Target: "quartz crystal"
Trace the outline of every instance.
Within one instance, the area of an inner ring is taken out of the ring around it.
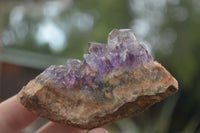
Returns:
[[[165,68],[155,61],[145,48],[145,47],[138,42],[130,29],[114,29],[109,34],[107,44],[95,43],[91,41],[88,45],[88,53],[83,55],[83,61],[75,59],[68,59],[66,65],[57,66],[53,65],[48,68],[38,76],[32,80],[19,92],[18,97],[21,103],[32,112],[38,115],[59,123],[86,129],[90,129],[104,125],[115,121],[121,119],[138,115],[139,114],[155,103],[176,92],[178,88],[178,83]]]
[[[115,71],[122,69],[126,70],[135,68],[137,65],[141,64],[146,63],[153,59],[146,49],[137,41],[134,35],[131,31],[130,29],[125,29],[119,30],[115,29],[109,34],[108,39],[108,45],[99,43],[90,42],[88,45],[89,52],[88,54],[84,54],[84,58],[83,62],[79,60],[75,59],[68,59],[65,67],[63,66],[55,67],[57,66],[52,66],[42,73],[43,76],[52,74],[49,78],[54,81],[54,85],[59,88],[66,88],[64,89],[70,88],[74,88],[75,85],[80,87],[80,89],[89,88],[87,87],[81,88],[83,85],[88,85],[88,83],[84,80],[87,79],[83,76],[87,76],[87,78],[92,79],[98,84],[100,81],[99,77],[102,77],[102,82],[103,80],[103,76],[104,76]],[[86,68],[84,67],[86,67],[95,74],[95,76],[90,74],[85,75],[79,71],[81,71],[80,67]],[[62,87],[63,85],[68,87]]]

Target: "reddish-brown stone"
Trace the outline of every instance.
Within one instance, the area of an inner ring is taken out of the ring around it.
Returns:
[[[135,116],[141,113],[155,103],[160,101],[170,95],[174,93],[178,90],[178,83],[171,75],[167,70],[158,63],[154,61],[149,62],[144,64],[139,65],[135,68],[130,70],[124,70],[110,73],[104,77],[104,81],[97,86],[91,89],[86,89],[76,88],[64,90],[56,88],[52,81],[42,75],[42,74],[37,77],[31,81],[19,92],[18,97],[19,101],[30,111],[40,116],[59,123],[65,125],[69,125],[85,129],[90,129],[101,126],[122,119]]]

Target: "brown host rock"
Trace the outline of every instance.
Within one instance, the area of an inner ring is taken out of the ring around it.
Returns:
[[[135,37],[129,30],[125,29],[119,30],[115,29],[109,34],[108,41],[108,45],[93,43],[89,43],[89,54],[85,54],[83,61],[72,59],[68,59],[66,66],[51,66],[42,73],[32,80],[19,92],[18,97],[21,103],[30,111],[38,115],[59,123],[65,125],[69,125],[85,129],[90,129],[101,126],[122,119],[135,116],[141,113],[155,103],[160,101],[178,90],[178,82],[173,78],[169,72],[152,58],[144,47],[136,41]]]

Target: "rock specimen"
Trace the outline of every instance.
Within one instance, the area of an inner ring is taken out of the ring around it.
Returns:
[[[84,60],[82,61],[75,59],[69,59],[64,67],[63,65],[57,66],[51,66],[34,79],[32,80],[19,92],[18,97],[21,103],[30,111],[40,116],[65,125],[69,125],[85,129],[90,129],[101,126],[122,119],[138,115],[155,103],[160,101],[178,90],[178,82],[172,77],[168,71],[157,62],[153,60],[152,56],[148,52],[136,39],[132,32],[127,29],[123,29],[119,30],[115,29],[108,35],[108,45],[96,43],[89,43],[89,53],[84,55]]]

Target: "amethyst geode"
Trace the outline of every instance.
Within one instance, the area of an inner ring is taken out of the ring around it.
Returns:
[[[38,115],[59,123],[66,125],[70,125],[82,128],[89,129],[101,126],[114,121],[132,116],[136,116],[155,103],[174,93],[178,90],[178,83],[165,68],[155,61],[145,48],[137,41],[133,33],[128,29],[123,29],[119,30],[115,29],[108,35],[108,45],[97,43],[89,43],[89,53],[84,55],[84,60],[82,61],[75,59],[68,59],[66,65],[55,66],[51,66],[48,68],[33,80],[32,80],[19,92],[18,97],[21,103],[32,112]]]

